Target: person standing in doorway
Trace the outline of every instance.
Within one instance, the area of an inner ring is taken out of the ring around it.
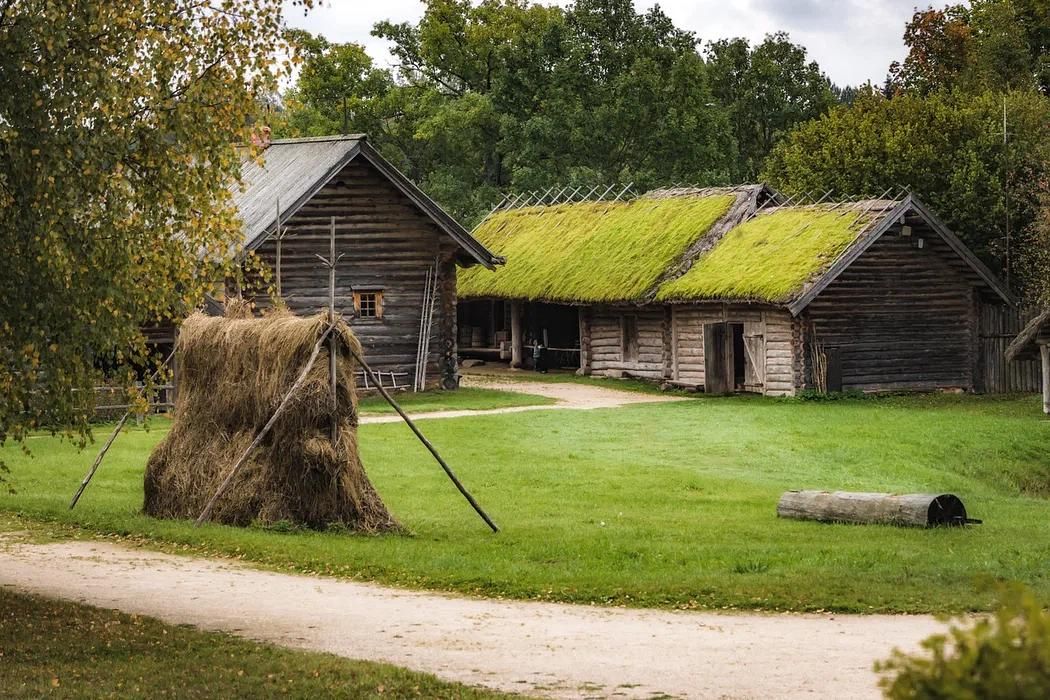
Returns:
[[[546,360],[546,349],[541,341],[538,340],[533,347],[533,357],[534,369],[539,373],[547,373]]]

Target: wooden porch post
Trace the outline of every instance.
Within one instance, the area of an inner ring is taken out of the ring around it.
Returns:
[[[1042,368],[1042,384],[1043,410],[1045,414],[1050,415],[1050,344],[1040,344],[1040,349]]]
[[[521,302],[513,301],[510,303],[511,325],[511,368],[522,368],[523,358],[522,312]]]
[[[581,376],[587,376],[591,374],[591,324],[590,320],[591,310],[589,306],[578,306],[580,346],[580,365],[576,373]]]

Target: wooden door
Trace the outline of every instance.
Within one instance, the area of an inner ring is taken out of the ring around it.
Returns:
[[[766,355],[765,351],[764,324],[760,322],[744,322],[743,327],[743,333],[745,356],[745,372],[744,391],[763,393],[765,380],[765,363]]]
[[[714,394],[725,394],[732,392],[733,350],[728,323],[704,323],[705,393]]]

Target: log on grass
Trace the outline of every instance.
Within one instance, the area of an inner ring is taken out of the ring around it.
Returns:
[[[968,518],[963,501],[953,494],[906,494],[811,491],[785,491],[777,504],[778,517],[826,522],[866,524],[886,524],[918,527],[955,526],[981,522]]]

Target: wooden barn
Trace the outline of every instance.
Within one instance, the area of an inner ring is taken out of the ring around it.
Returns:
[[[790,396],[801,390],[983,390],[981,310],[1010,307],[1012,299],[1003,284],[923,204],[912,196],[851,202],[794,204],[764,185],[731,188],[661,190],[626,201],[569,202],[501,209],[491,214],[474,233],[481,242],[508,261],[498,272],[475,268],[459,277],[460,320],[464,354],[509,357],[512,363],[528,365],[531,347],[542,342],[552,361],[584,374],[639,377],[716,393],[749,392]]]
[[[247,159],[242,166],[243,186],[234,190],[234,200],[245,227],[244,252],[252,251],[276,275],[280,247],[280,295],[295,313],[312,314],[328,307],[329,274],[317,256],[328,257],[333,216],[337,255],[341,255],[336,272],[336,307],[362,341],[369,364],[382,375],[386,386],[409,387],[425,377],[426,385],[457,386],[456,269],[477,266],[489,269],[502,262],[385,159],[360,135],[271,141],[264,152],[262,165]],[[264,308],[270,300],[250,274],[242,292]]]

